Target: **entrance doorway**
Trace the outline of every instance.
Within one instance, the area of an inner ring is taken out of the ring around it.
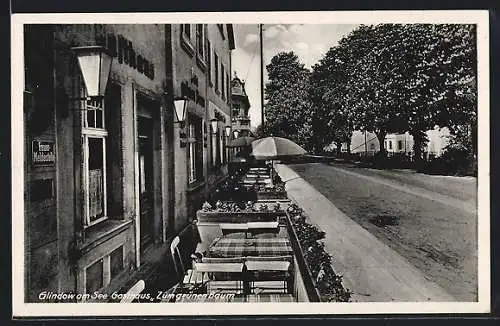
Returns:
[[[151,117],[143,116],[138,116],[139,168],[139,185],[140,207],[140,225],[141,247],[143,249],[154,240],[154,200],[153,193],[154,195],[153,160],[153,120]]]

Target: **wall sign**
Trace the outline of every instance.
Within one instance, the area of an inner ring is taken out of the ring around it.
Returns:
[[[51,166],[55,164],[55,146],[54,142],[43,141],[33,140],[32,143],[32,162],[34,166]]]
[[[133,43],[121,35],[117,35],[110,33],[105,36],[101,34],[96,40],[99,45],[106,46],[112,56],[117,57],[119,64],[126,64],[152,80],[155,78],[155,68],[153,63],[140,54],[136,53],[133,47]]]
[[[194,102],[203,107],[205,107],[206,103],[205,99],[204,97],[200,95],[199,91],[190,86],[188,82],[182,82],[181,85],[181,96],[183,96],[187,97],[193,101]]]

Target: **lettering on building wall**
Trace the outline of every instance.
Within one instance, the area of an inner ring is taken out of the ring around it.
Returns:
[[[119,64],[125,64],[136,70],[150,79],[154,81],[155,75],[155,69],[154,64],[144,57],[143,55],[139,54],[134,50],[132,41],[127,39],[121,35],[116,35],[108,32],[106,39],[102,38],[98,38],[97,41],[101,45],[106,46],[112,56],[118,59]]]
[[[201,95],[200,94],[198,90],[190,86],[188,82],[182,82],[181,85],[181,96],[184,96],[188,98],[199,105],[205,108],[206,102],[205,98]]]
[[[33,140],[32,145],[32,164],[35,166],[51,166],[55,164],[55,152],[54,147],[55,147],[53,142]]]

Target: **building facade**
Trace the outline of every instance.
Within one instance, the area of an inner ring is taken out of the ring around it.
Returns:
[[[138,25],[97,25],[24,25],[25,88],[24,92],[25,168],[25,298],[27,302],[38,302],[43,291],[78,293],[104,292],[125,282],[132,273],[148,262],[148,251],[152,248],[167,248],[169,241],[191,222],[198,204],[216,183],[224,178],[226,171],[222,154],[217,155],[219,163],[211,167],[212,154],[222,151],[211,138],[209,132],[211,113],[220,120],[219,128],[230,121],[230,104],[227,96],[229,88],[228,77],[231,67],[230,51],[235,48],[232,25],[164,25],[156,24]],[[72,48],[97,45],[105,47],[113,59],[104,97],[87,99],[83,76]],[[188,98],[188,106],[185,128],[181,129],[175,118],[174,100],[179,97]],[[210,68],[219,69],[219,79],[210,85]],[[210,63],[210,52],[217,53],[218,68]],[[220,132],[213,137],[221,142]]]
[[[351,153],[371,156],[380,151],[380,147],[378,139],[373,132],[354,131],[352,135],[350,144],[344,143],[342,145],[342,152],[348,152],[348,145]],[[389,155],[402,154],[411,156],[413,152],[414,141],[412,136],[407,132],[403,134],[387,134],[384,141],[384,146],[386,151]],[[440,128],[436,127],[435,129],[426,131],[428,141],[424,150],[425,155],[437,157],[443,153],[445,147],[448,145],[450,133],[448,128]],[[335,146],[334,144],[328,149],[333,149]]]
[[[248,114],[250,107],[250,103],[247,95],[245,89],[245,83],[241,80],[235,75],[231,82],[232,115],[232,128],[233,132],[238,130],[238,136],[250,136],[251,131],[250,118]]]

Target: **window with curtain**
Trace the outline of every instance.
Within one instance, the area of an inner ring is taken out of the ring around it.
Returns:
[[[203,180],[203,150],[202,127],[202,119],[193,114],[188,114],[187,138],[188,138],[187,144],[188,172],[188,182],[193,183],[198,182]]]
[[[85,102],[85,108],[82,115],[83,175],[84,201],[84,221],[85,227],[91,226],[107,219],[107,192],[106,187],[107,183],[106,154],[106,142],[108,134],[105,123],[104,104],[103,99],[97,100],[89,100]]]

